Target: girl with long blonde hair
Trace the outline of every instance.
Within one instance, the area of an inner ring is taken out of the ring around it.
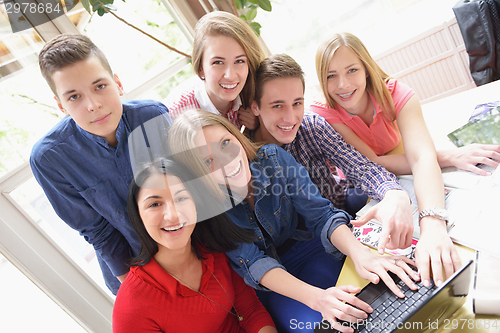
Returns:
[[[349,227],[350,216],[344,211],[334,208],[329,200],[322,197],[303,166],[297,163],[293,157],[277,145],[269,144],[258,146],[253,144],[224,118],[202,110],[190,110],[176,118],[170,132],[171,148],[176,157],[201,177],[209,173],[224,192],[237,202],[228,207],[227,214],[236,225],[253,230],[257,237],[252,244],[240,243],[237,249],[227,253],[236,271],[245,279],[246,283],[255,288],[259,297],[272,316],[279,332],[295,332],[298,324],[303,332],[312,332],[315,325],[324,318],[336,324],[337,318],[354,322],[372,311],[366,303],[353,296],[360,289],[350,285],[334,287],[342,266],[344,254],[351,257],[360,276],[376,283],[381,279],[400,297],[405,297],[387,273],[388,269],[399,275],[412,289],[417,288],[408,275],[417,280],[419,276],[407,265],[413,262],[405,257],[398,261],[374,254],[354,237]],[[334,327],[344,332],[351,330],[338,324]]]
[[[428,286],[430,282],[430,273],[432,269],[434,282],[439,286],[443,281],[442,268],[447,278],[460,266],[460,261],[456,250],[447,233],[447,214],[444,208],[444,198],[443,183],[440,167],[454,166],[482,174],[484,171],[476,167],[476,163],[484,163],[496,167],[500,158],[500,147],[492,145],[475,145],[447,151],[436,151],[423,117],[419,99],[410,87],[389,77],[376,63],[362,42],[355,36],[349,33],[339,33],[324,41],[319,47],[316,54],[316,70],[323,93],[326,102],[315,102],[309,109],[324,117],[345,140],[370,159],[396,174],[413,174],[415,191],[419,207],[420,238],[416,250],[416,260],[424,285]],[[371,217],[365,216],[358,220],[359,224],[366,223]],[[394,150],[404,150],[403,153],[387,154]]]

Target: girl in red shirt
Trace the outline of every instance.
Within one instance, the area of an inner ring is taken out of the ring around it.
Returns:
[[[142,249],[140,255],[134,259],[134,263],[125,281],[119,289],[113,311],[113,333],[140,332],[235,332],[273,333],[277,331],[271,318],[258,299],[253,289],[245,284],[243,280],[230,266],[227,258],[223,252],[236,248],[235,242],[253,242],[253,232],[239,227],[230,221],[210,199],[210,192],[201,180],[194,179],[184,166],[168,159],[161,159],[149,165],[135,177],[131,185],[128,200],[130,220],[141,241]]]

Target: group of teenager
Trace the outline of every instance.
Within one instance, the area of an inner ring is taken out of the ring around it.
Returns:
[[[477,163],[497,166],[500,160],[500,146],[476,145],[437,153],[426,127],[417,96],[407,85],[390,78],[375,62],[359,39],[350,33],[335,34],[319,46],[316,57],[317,74],[325,100],[315,102],[306,112],[304,102],[305,81],[302,69],[289,55],[279,54],[265,57],[255,34],[243,20],[223,11],[204,15],[197,24],[191,59],[197,77],[189,88],[164,103],[153,101],[120,101],[124,89],[117,75],[113,73],[103,53],[85,36],[63,34],[46,43],[39,56],[40,70],[54,93],[57,104],[66,116],[34,146],[30,160],[33,173],[59,216],[93,245],[107,285],[116,296],[113,314],[113,332],[294,332],[291,322],[302,323],[302,331],[310,332],[325,318],[341,332],[353,332],[351,327],[336,324],[338,320],[355,322],[373,312],[369,305],[352,295],[361,290],[351,285],[335,286],[346,255],[352,259],[359,276],[374,283],[384,282],[399,298],[404,296],[387,272],[396,274],[413,290],[420,279],[429,286],[431,277],[438,286],[461,265],[455,248],[447,233],[441,167],[454,166],[480,173]],[[415,260],[384,255],[384,250],[411,246],[413,231],[411,201],[394,174],[413,174],[420,215],[421,236],[416,247]],[[373,218],[382,223],[378,255],[360,243],[352,234],[352,225],[362,225]],[[369,197],[380,201],[364,215],[352,220]],[[163,147],[146,159],[135,158],[156,145]],[[130,141],[137,129],[144,134],[139,144]],[[402,144],[404,154],[387,154]],[[161,135],[146,135],[152,128]]]

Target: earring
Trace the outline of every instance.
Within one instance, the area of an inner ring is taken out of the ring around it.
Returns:
[[[201,76],[201,80],[205,80],[205,77],[203,76]]]

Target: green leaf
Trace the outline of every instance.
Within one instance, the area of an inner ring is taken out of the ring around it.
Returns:
[[[101,6],[100,2],[98,1],[94,1],[92,4],[92,8],[94,12],[98,10]]]
[[[270,0],[258,0],[258,3],[259,7],[268,12],[272,11],[272,6]]]
[[[249,2],[255,4],[259,4],[259,0],[248,0]]]
[[[102,17],[106,12],[104,8],[103,7],[99,7],[97,10],[98,15]]]
[[[256,34],[258,36],[260,36],[260,32],[261,26],[259,23],[255,22],[252,22],[249,24],[252,29]]]
[[[80,0],[80,1],[85,9],[89,14],[92,14],[92,12],[90,8],[90,1],[88,0]]]
[[[244,15],[240,15],[240,18],[245,21],[247,21],[247,17]]]
[[[257,9],[258,8],[254,7],[252,8],[251,8],[247,11],[246,16],[247,16],[247,20],[250,21],[254,20],[257,14]]]
[[[234,0],[234,2],[236,6],[237,9],[240,10],[243,8],[243,5],[241,0]]]

